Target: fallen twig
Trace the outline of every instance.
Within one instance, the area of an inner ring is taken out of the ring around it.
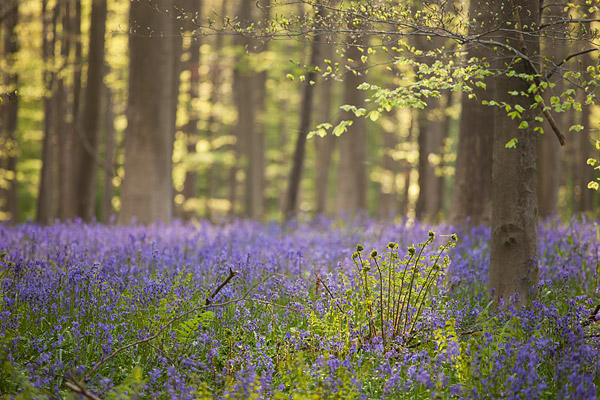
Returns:
[[[79,394],[90,400],[101,400],[99,397],[92,393],[87,390],[84,385],[71,375],[66,376],[68,380],[65,384],[69,389],[75,393]]]

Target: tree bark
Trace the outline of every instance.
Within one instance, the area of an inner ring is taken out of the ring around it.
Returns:
[[[544,134],[540,136],[539,145],[538,179],[539,185],[538,199],[539,217],[545,217],[554,215],[557,211],[562,162],[561,161],[560,144],[555,135],[549,123],[544,123]],[[551,36],[543,39],[543,45],[542,52],[546,58],[550,61],[549,65],[556,65],[563,61],[568,52],[567,45],[563,40],[555,39]],[[558,78],[554,88],[548,90],[548,96],[546,96],[546,104],[550,104],[550,95],[560,95],[563,91],[565,86],[563,79],[560,73],[554,73]],[[557,5],[547,5],[549,12],[553,15],[562,15],[563,6]],[[555,114],[555,117],[560,127],[564,127],[567,118],[565,113]],[[552,35],[558,34],[556,30],[561,28],[557,28],[552,32]],[[567,152],[567,154],[572,154],[575,152]]]
[[[74,158],[73,115],[72,111],[73,107],[68,94],[72,87],[67,81],[65,74],[60,72],[70,70],[71,61],[72,37],[72,1],[61,2],[57,7],[61,15],[62,33],[60,39],[60,68],[58,72],[55,99],[54,98],[55,125],[54,129],[58,139],[57,159],[58,163],[58,218],[63,221],[75,218],[75,197],[73,180],[75,168],[73,164]]]
[[[250,167],[250,160],[252,152],[251,142],[255,136],[256,112],[256,74],[250,69],[248,55],[251,45],[250,39],[244,36],[236,36],[234,43],[242,54],[237,58],[234,73],[234,87],[238,116],[236,132],[237,140],[236,144],[237,164],[231,174],[237,189],[238,170],[242,170],[244,174],[244,186],[242,206],[242,215],[251,216],[253,207],[250,193],[252,192],[252,177]],[[244,27],[252,23],[252,2],[240,2],[238,16]],[[233,190],[234,196],[237,190]],[[234,203],[231,208],[235,208]],[[234,197],[233,202],[237,201]]]
[[[367,157],[367,151],[366,122],[364,117],[356,117],[352,114],[349,119],[354,123],[339,137],[340,154],[336,201],[337,209],[339,215],[351,217],[366,209],[367,175],[366,169]],[[354,43],[350,43],[347,47],[346,56],[350,69],[344,78],[344,104],[353,105],[357,107],[363,107],[365,99],[365,92],[356,88],[364,81],[360,73],[364,69],[364,65],[360,60],[363,53],[359,52],[359,47],[364,45],[364,38],[357,38]]]
[[[94,0],[92,4],[88,63],[87,84],[85,92],[85,102],[82,119],[82,131],[78,141],[78,148],[76,152],[79,157],[76,177],[78,191],[77,200],[77,215],[85,221],[91,221],[95,214],[95,206],[98,164],[99,160],[98,141],[100,125],[100,114],[102,103],[103,80],[104,78],[105,28],[107,13],[107,0]]]
[[[104,146],[103,185],[103,189],[101,201],[101,207],[100,220],[104,223],[108,223],[114,212],[112,202],[114,194],[114,188],[113,181],[115,168],[114,163],[116,150],[115,139],[114,115],[111,89],[107,86],[103,84],[104,110],[104,116],[105,120],[104,127]]]
[[[196,145],[198,141],[199,130],[198,132],[199,113],[195,105],[199,100],[200,73],[201,55],[200,50],[201,42],[199,37],[194,37],[191,41],[188,51],[189,57],[187,68],[190,73],[190,84],[188,93],[189,97],[189,104],[188,111],[189,119],[186,128],[187,154],[193,154],[196,152]],[[183,212],[183,218],[189,220],[198,212],[185,204],[198,196],[198,173],[196,167],[186,169],[184,184],[182,193],[184,197]],[[194,17],[199,23],[202,13],[202,0],[195,0],[190,3],[190,10],[185,10],[194,13]]]
[[[318,137],[314,140],[316,153],[315,190],[315,212],[317,215],[327,213],[328,208],[327,206],[329,183],[332,155],[336,139],[333,135],[329,134],[322,138]],[[319,116],[319,123],[330,122],[332,117],[331,108],[333,95],[334,83],[333,79],[327,79],[321,82],[318,99],[319,110],[317,112]],[[329,45],[322,45],[327,47],[323,49],[323,54],[332,54],[332,51],[327,51],[332,47]]]
[[[499,103],[520,104],[523,108],[522,119],[528,122],[528,129],[519,129],[520,121],[508,118],[504,109],[496,108],[493,147],[493,162],[492,166],[493,196],[492,225],[489,279],[488,288],[492,297],[496,300],[508,301],[515,293],[519,293],[518,304],[523,306],[527,300],[535,297],[535,286],[539,280],[538,259],[537,164],[538,136],[534,130],[537,111],[530,108],[534,103],[533,97],[511,96],[509,91],[526,92],[531,84],[523,80],[503,74],[496,77],[496,98]],[[500,21],[516,21],[519,26],[503,31],[500,41],[518,49],[528,56],[539,54],[539,39],[530,36],[526,44],[516,32],[524,26],[530,27],[539,25],[539,0],[527,0],[519,3],[519,7],[514,7],[512,2],[505,1],[497,3]],[[514,64],[514,72],[532,74],[533,70],[526,60]],[[498,52],[506,59],[513,59],[514,53],[508,50],[503,49]],[[513,138],[519,139],[516,148],[508,149],[505,145]]]
[[[172,165],[173,119],[173,72],[172,19],[141,3],[132,2],[130,12],[130,21],[133,32],[130,36],[130,56],[128,114],[128,123],[125,147],[125,177],[122,185],[121,208],[119,218],[120,223],[128,223],[134,218],[139,222],[145,224],[161,220],[166,223],[172,217]],[[168,9],[171,3],[165,0],[158,0],[155,5],[162,10]]]
[[[396,150],[399,140],[398,133],[395,129],[390,131],[385,130],[382,132],[383,138],[383,145],[381,159],[381,171],[379,199],[378,212],[379,216],[385,220],[394,217],[397,212],[399,204],[398,199],[398,188],[396,184],[396,177],[399,171],[399,162],[394,158],[393,154]],[[399,127],[397,115],[398,110],[396,110],[396,115],[389,116],[394,119],[394,126]]]
[[[0,221],[9,220],[15,224],[18,219],[17,184],[16,174],[17,166],[18,144],[15,137],[17,126],[18,102],[18,94],[14,99],[4,102],[0,108]],[[3,56],[7,61],[8,69],[3,76],[4,83],[9,92],[13,93],[18,89],[19,77],[14,68],[15,60],[18,50],[18,39],[16,29],[19,18],[18,1],[12,1],[7,7],[3,26],[0,25],[4,30]]]
[[[485,100],[495,99],[495,82],[490,76],[482,80],[485,88],[473,86],[473,99],[467,94],[462,94],[462,110],[460,120],[455,175],[449,217],[450,224],[475,225],[490,225],[492,209],[492,152],[494,117],[494,110],[489,106],[481,104]],[[490,12],[489,4],[478,0],[471,0],[469,7],[469,15],[473,17],[477,16],[477,21],[484,23],[474,25],[469,28],[471,34],[480,34],[484,31],[490,29],[494,22],[494,14]],[[477,46],[469,49],[467,59],[475,57],[481,60],[493,57],[493,53],[482,46]]]
[[[418,139],[419,149],[419,161],[418,165],[419,173],[419,196],[417,202],[415,211],[417,218],[423,219],[434,220],[438,218],[443,206],[444,186],[444,178],[436,171],[439,166],[434,160],[441,160],[443,155],[444,140],[447,134],[447,124],[445,112],[445,105],[441,98],[431,98],[427,100],[428,105],[425,110],[420,110],[419,117],[419,135]]]
[[[54,48],[56,37],[56,24],[58,16],[58,7],[49,8],[47,0],[42,0],[42,16],[43,20],[42,37],[42,58],[44,62],[43,80],[45,89],[44,104],[44,136],[42,146],[42,165],[41,169],[36,214],[36,221],[41,224],[49,224],[54,217],[54,187],[55,175],[54,166],[55,162],[54,155],[54,110],[53,103],[55,79],[55,72],[52,65],[54,61]]]
[[[319,64],[320,52],[320,47],[318,43],[321,41],[321,35],[316,34],[311,43],[311,51],[309,63],[309,70],[306,74],[306,78],[303,87],[300,114],[300,124],[296,141],[292,167],[289,175],[286,203],[284,210],[284,218],[290,218],[296,215],[298,203],[298,194],[300,186],[305,155],[307,136],[312,123],[313,99],[317,77],[316,68]]]

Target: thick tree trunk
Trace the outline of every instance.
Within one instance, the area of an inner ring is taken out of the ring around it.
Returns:
[[[550,124],[546,122],[544,125],[544,133],[539,140],[538,183],[538,205],[540,217],[546,217],[556,213],[558,204],[558,195],[560,183],[561,171],[561,161],[560,144],[551,128]],[[550,65],[560,63],[568,53],[567,45],[564,41],[548,38],[544,40],[544,48],[541,50],[550,61]],[[560,95],[564,89],[564,83],[562,77],[559,77],[555,87],[549,90],[548,96],[546,96],[546,104],[550,104],[550,95]],[[566,120],[566,113],[556,114],[556,119],[560,127],[564,127]],[[562,11],[563,6],[549,6],[550,12],[555,15],[560,15]]]
[[[348,115],[353,123],[339,138],[340,154],[336,203],[338,215],[353,217],[360,211],[366,209],[367,175],[366,169],[367,157],[367,150],[366,123],[364,117],[357,117],[353,115]],[[365,100],[365,92],[356,88],[364,81],[360,73],[365,64],[360,63],[362,53],[358,50],[364,43],[364,39],[360,38],[347,46],[346,58],[353,61],[348,61],[351,71],[347,72],[344,81],[344,96],[343,103],[358,107],[362,107]]]
[[[9,220],[15,224],[18,218],[17,186],[16,173],[17,164],[18,146],[15,135],[17,129],[18,95],[4,103],[0,107],[0,220]],[[9,92],[13,92],[18,89],[18,75],[14,68],[15,60],[18,50],[18,43],[16,30],[19,14],[18,3],[16,0],[7,6],[5,19],[2,27],[4,31],[3,56],[7,61],[8,68],[3,77],[4,83]]]
[[[496,78],[496,98],[499,103],[520,104],[523,108],[522,119],[528,122],[528,129],[519,129],[520,121],[508,118],[504,109],[496,108],[492,163],[493,195],[492,228],[489,279],[488,289],[495,300],[503,299],[507,302],[515,293],[519,293],[518,304],[523,305],[527,299],[535,297],[535,286],[539,280],[538,259],[537,164],[538,134],[533,130],[536,125],[535,119],[538,111],[530,109],[534,102],[533,97],[513,97],[508,92],[527,93],[530,83],[515,77],[501,75]],[[539,0],[528,0],[520,3],[518,10],[508,2],[501,2],[500,21],[519,21],[522,26],[537,26],[539,19]],[[539,41],[530,38],[526,45],[516,33],[521,26],[504,32],[501,41],[515,47],[527,55],[539,54]],[[533,73],[531,66],[524,60],[514,66],[516,73]],[[519,139],[516,148],[508,149],[505,145],[513,138]],[[500,50],[500,54],[508,59],[513,59],[515,54],[507,50]]]
[[[99,160],[98,141],[100,125],[100,114],[102,102],[102,96],[104,73],[105,24],[107,15],[107,0],[94,0],[92,4],[89,53],[88,60],[87,86],[85,93],[85,102],[81,124],[82,128],[81,136],[79,136],[77,153],[79,157],[76,177],[78,193],[77,198],[77,215],[86,221],[92,220],[95,214],[95,207],[97,176],[97,167]]]
[[[454,185],[449,215],[449,220],[451,224],[480,225],[487,225],[491,224],[492,198],[492,151],[494,119],[494,111],[491,107],[482,104],[483,100],[495,98],[494,79],[485,79],[486,90],[475,86],[473,94],[476,98],[469,99],[467,94],[462,94],[462,109],[460,122]],[[483,57],[482,51],[471,50],[469,57]]]
[[[462,94],[462,109],[460,121],[455,174],[449,217],[450,223],[468,225],[487,225],[491,224],[492,200],[492,152],[494,117],[494,110],[489,106],[481,104],[485,100],[495,99],[495,91],[494,80],[486,77],[483,81],[485,88],[473,87],[474,98],[469,99],[467,94]],[[489,12],[489,5],[481,0],[471,0],[469,7],[469,15],[477,17],[484,22],[483,26],[478,24],[469,28],[472,34],[480,33],[480,29],[487,30],[493,22],[493,17]],[[480,59],[488,58],[493,54],[481,46],[472,48],[468,51],[467,58],[476,57]]]
[[[160,220],[167,223],[172,217],[172,168],[173,112],[173,64],[172,19],[141,3],[131,3],[130,19],[134,33],[130,37],[130,72],[128,108],[128,125],[125,146],[125,177],[122,185],[121,208],[119,219],[120,223],[128,223],[134,218],[141,223],[150,223]],[[155,1],[156,6],[161,9],[168,9],[171,3],[165,0]]]

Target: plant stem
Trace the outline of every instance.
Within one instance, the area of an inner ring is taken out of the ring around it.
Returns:
[[[380,312],[381,332],[384,349],[386,349],[386,344],[384,326],[384,319],[383,298],[383,282],[382,273],[377,261],[376,257],[372,257],[373,261],[374,261],[377,268],[379,274],[380,284]]]

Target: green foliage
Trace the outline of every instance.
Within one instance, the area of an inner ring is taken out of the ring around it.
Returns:
[[[407,347],[417,343],[420,331],[427,323],[422,317],[424,311],[430,305],[431,295],[436,294],[444,272],[450,263],[450,258],[443,253],[455,246],[457,238],[454,233],[446,243],[430,254],[426,252],[435,239],[435,233],[430,230],[428,240],[417,245],[418,251],[412,246],[408,248],[408,254],[401,259],[397,252],[398,244],[389,242],[385,255],[380,256],[376,250],[371,251],[369,258],[363,259],[362,253],[364,249],[362,245],[357,245],[357,251],[351,256],[357,271],[354,277],[345,276],[346,288],[341,296],[334,298],[324,282],[320,281],[325,287],[332,298],[329,310],[322,318],[312,313],[310,320],[311,327],[315,333],[329,337],[336,337],[344,341],[348,350],[357,331],[361,334],[359,341],[380,338],[383,342],[384,348],[389,349],[395,342]]]

